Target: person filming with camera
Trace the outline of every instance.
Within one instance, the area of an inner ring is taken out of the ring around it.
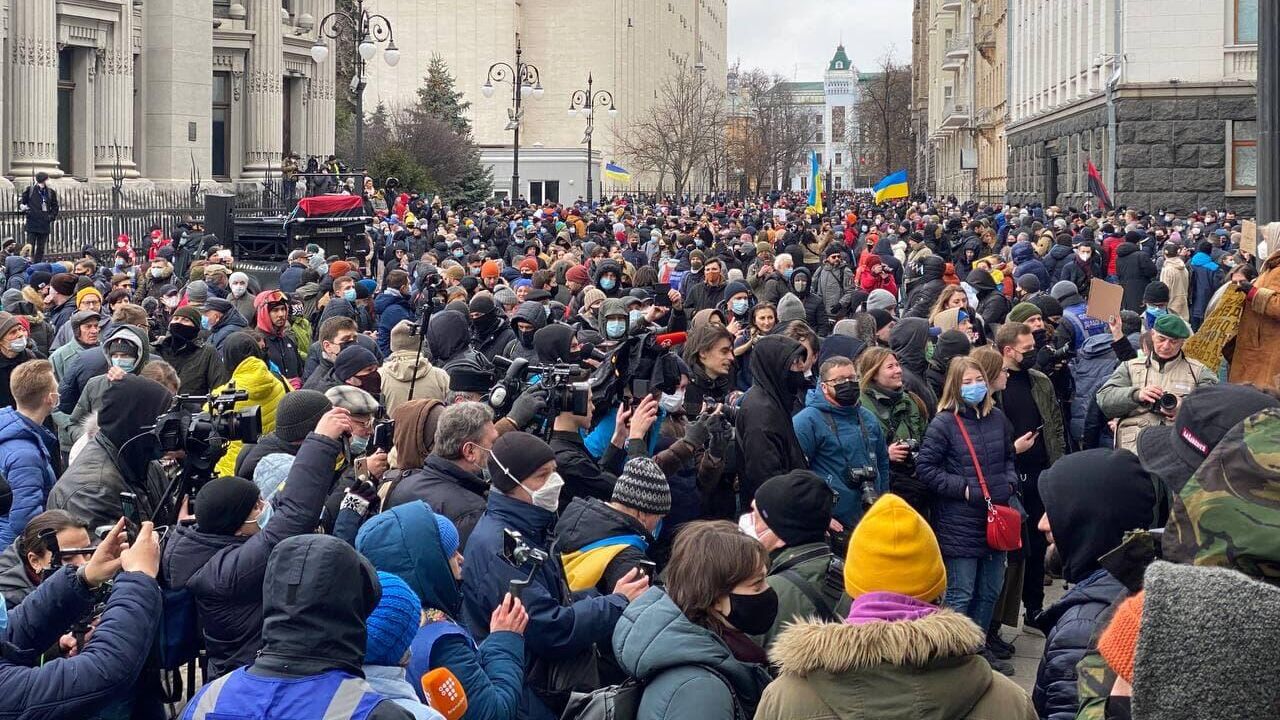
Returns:
[[[1217,383],[1218,379],[1205,365],[1183,354],[1183,347],[1192,330],[1180,317],[1171,314],[1160,317],[1143,343],[1150,343],[1144,356],[1120,364],[1098,391],[1097,397],[1099,409],[1107,418],[1117,420],[1115,436],[1117,448],[1126,449],[1136,453],[1137,437],[1143,428],[1159,425],[1171,425],[1183,398],[1196,388]]]
[[[262,642],[263,581],[272,549],[286,538],[314,532],[333,481],[337,458],[343,449],[342,439],[353,432],[351,412],[335,407],[324,414],[298,450],[284,486],[272,499],[273,512],[266,516],[267,505],[254,481],[234,476],[215,478],[198,490],[191,505],[195,518],[195,525],[178,525],[164,546],[163,579],[169,588],[188,588],[196,602],[208,656],[207,679],[212,679],[252,662]]]

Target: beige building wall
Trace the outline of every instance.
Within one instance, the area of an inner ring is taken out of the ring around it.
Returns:
[[[1007,112],[1007,5],[1005,0],[976,0],[975,5],[978,14],[977,29],[974,42],[976,53],[976,116],[978,163],[977,192],[984,199],[991,200],[1003,197],[1007,187],[1008,147],[1005,135],[1005,120]]]
[[[511,100],[510,84],[497,85],[493,97],[485,98],[480,91],[493,62],[514,63],[515,33],[520,32],[524,61],[538,67],[544,92],[539,100],[523,100],[524,118],[520,135],[521,148],[558,148],[583,153],[584,118],[567,115],[572,92],[586,88],[588,71],[593,75],[595,89],[613,92],[618,114],[614,119],[603,113],[597,115],[593,149],[603,159],[626,160],[613,157],[614,136],[652,108],[662,82],[683,64],[693,69],[701,61],[708,83],[722,90],[726,89],[728,0],[377,0],[377,10],[392,20],[403,59],[394,69],[377,60],[371,66],[367,106],[374,107],[380,100],[391,106],[411,104],[433,54],[438,54],[446,60],[460,90],[472,104],[471,116],[476,142],[483,147],[510,147],[513,133],[504,129]],[[650,190],[657,182],[633,171],[633,187]],[[495,188],[505,189],[511,180],[495,173]],[[522,151],[521,179],[532,178]],[[701,184],[706,178],[697,173],[693,180]]]
[[[975,17],[974,0],[930,0],[927,5],[928,69],[929,92],[928,103],[928,140],[931,157],[933,191],[941,196],[971,197],[976,190],[976,169],[962,166],[962,157],[976,161],[975,87],[976,83],[976,52],[974,46]]]

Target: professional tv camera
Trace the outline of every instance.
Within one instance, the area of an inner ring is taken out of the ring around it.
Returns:
[[[489,403],[496,410],[504,412],[509,410],[515,399],[524,392],[541,389],[547,391],[547,410],[539,419],[544,434],[548,434],[556,417],[564,412],[587,416],[590,412],[589,404],[591,382],[577,380],[584,377],[584,369],[580,366],[568,364],[536,365],[523,358],[510,359],[498,355],[494,358],[495,372],[503,372],[489,394]]]
[[[248,392],[237,389],[232,381],[219,395],[180,395],[175,397],[169,410],[157,418],[152,433],[158,437],[162,453],[182,451],[180,465],[164,494],[153,518],[129,518],[137,522],[148,519],[154,520],[157,525],[175,523],[182,497],[195,495],[203,485],[214,477],[214,467],[224,454],[230,442],[254,443],[262,433],[260,407],[256,405],[236,411],[235,404],[248,399]]]

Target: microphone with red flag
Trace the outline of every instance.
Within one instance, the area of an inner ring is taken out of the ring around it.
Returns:
[[[444,667],[438,667],[424,674],[420,680],[421,687],[430,707],[438,712],[448,720],[461,720],[468,708],[467,697],[460,682],[452,672]]]
[[[657,346],[664,349],[669,349],[675,346],[682,345],[687,341],[687,332],[674,332],[664,334],[656,335],[653,340]]]

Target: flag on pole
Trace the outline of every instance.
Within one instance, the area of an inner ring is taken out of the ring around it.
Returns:
[[[888,199],[904,198],[909,196],[908,172],[904,169],[886,176],[872,187],[874,195],[874,202],[879,203]]]
[[[818,214],[823,214],[823,199],[824,189],[823,176],[816,152],[811,152],[810,161],[810,190],[808,202],[808,206]]]
[[[1090,158],[1087,162],[1088,184],[1090,193],[1098,198],[1100,209],[1107,210],[1113,207],[1111,199],[1105,186],[1098,170]]]
[[[629,184],[631,180],[630,173],[621,166],[613,162],[606,162],[603,172],[604,178],[619,184]]]

